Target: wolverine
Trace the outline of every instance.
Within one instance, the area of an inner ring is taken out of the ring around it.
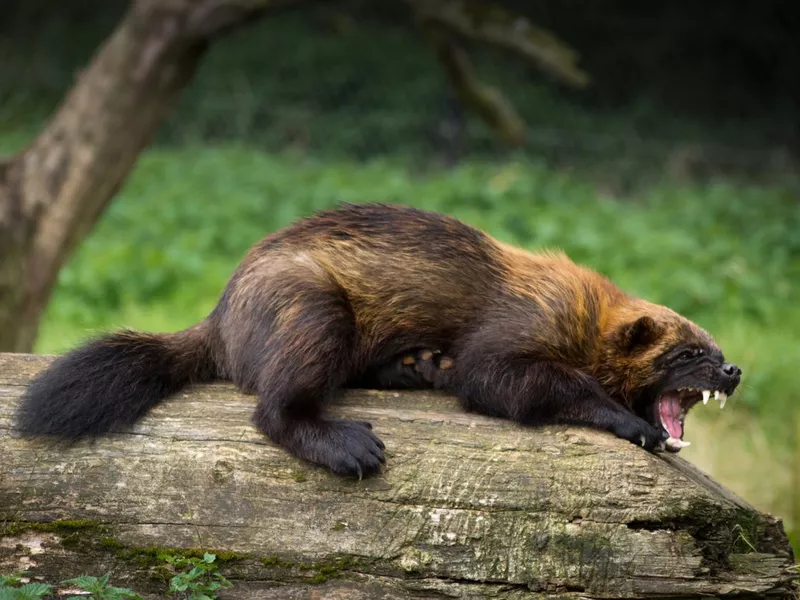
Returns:
[[[341,206],[314,214],[268,236],[251,248],[231,277],[213,311],[198,324],[176,333],[154,334],[125,330],[104,334],[61,356],[31,383],[16,415],[17,428],[26,436],[42,435],[68,440],[93,437],[135,424],[150,408],[190,384],[218,379],[230,380],[242,391],[259,397],[251,420],[262,433],[293,455],[342,475],[366,476],[380,470],[385,447],[368,422],[332,419],[324,414],[325,403],[345,387],[436,388],[458,397],[465,410],[535,426],[562,424],[604,430],[651,451],[678,451],[689,443],[683,440],[685,415],[698,401],[708,402],[712,395],[721,407],[740,383],[741,369],[726,360],[711,335],[696,324],[664,306],[629,295],[595,271],[579,265],[560,252],[530,252],[505,243],[450,216],[408,207],[375,203]]]

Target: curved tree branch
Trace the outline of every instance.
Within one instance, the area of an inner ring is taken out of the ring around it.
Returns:
[[[549,32],[533,24],[525,17],[511,13],[491,2],[455,0],[402,0],[410,5],[421,28],[431,40],[444,67],[450,82],[461,100],[492,128],[497,136],[511,146],[519,146],[525,141],[525,124],[509,100],[497,89],[483,82],[478,78],[466,52],[458,43],[462,39],[474,40],[503,48],[530,62],[570,87],[582,88],[589,84],[589,76],[577,66],[578,56],[576,52]]]
[[[436,24],[458,36],[485,43],[508,50],[523,59],[535,63],[544,71],[570,87],[583,88],[590,82],[588,74],[577,66],[579,57],[577,52],[550,32],[530,22],[529,18],[511,13],[492,2],[459,0],[403,0],[411,6],[420,20]]]
[[[510,101],[506,99],[500,91],[479,79],[466,51],[455,42],[450,34],[438,27],[430,26],[426,29],[453,88],[462,102],[473,110],[494,131],[496,136],[511,146],[521,146],[525,140],[525,123]]]

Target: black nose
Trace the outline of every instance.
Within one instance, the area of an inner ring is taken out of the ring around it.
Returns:
[[[722,367],[723,373],[729,377],[734,379],[738,379],[742,373],[741,369],[736,365],[732,363],[725,363]]]
[[[723,372],[730,377],[741,376],[741,369],[736,365],[732,363],[725,363],[722,367]]]

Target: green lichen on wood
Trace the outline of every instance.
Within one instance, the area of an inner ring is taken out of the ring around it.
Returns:
[[[163,546],[139,547],[127,546],[110,534],[110,528],[99,520],[67,519],[45,522],[25,521],[9,519],[0,522],[0,537],[10,537],[33,531],[59,534],[59,542],[63,548],[75,549],[95,547],[112,552],[119,559],[134,562],[143,567],[156,566],[163,562],[162,557],[167,555],[185,558],[202,558],[207,551],[216,554],[216,562],[223,563],[250,558],[248,554],[219,549],[193,548],[183,548]]]
[[[92,520],[72,519],[66,519],[47,522],[38,522],[24,521],[12,519],[7,519],[0,523],[0,537],[6,537],[18,535],[25,532],[32,531],[57,533],[74,532],[89,530],[107,529],[101,522]]]
[[[163,562],[163,557],[168,556],[183,558],[203,558],[206,553],[216,554],[216,562],[223,563],[242,560],[250,558],[250,554],[221,550],[202,548],[182,548],[161,546],[143,547],[129,547],[122,544],[113,538],[105,538],[100,544],[108,548],[114,548],[116,557],[127,561],[134,561],[141,566],[155,566]],[[105,541],[110,539],[114,541]]]
[[[347,556],[338,556],[330,560],[315,563],[311,566],[316,572],[314,576],[307,580],[309,583],[316,584],[324,583],[330,579],[336,577],[345,571],[362,568],[366,563],[354,556],[345,555]]]
[[[771,553],[777,550],[768,544],[764,544],[764,540],[770,540],[776,537],[769,535],[768,529],[775,526],[759,516],[743,510],[736,510],[736,523],[732,529],[731,536],[733,537],[731,554],[767,553]]]
[[[118,550],[124,548],[124,545],[115,538],[111,537],[103,537],[100,541],[101,547],[109,549]]]
[[[269,555],[258,560],[262,565],[269,568],[276,568],[300,573],[296,573],[299,579],[306,583],[315,584],[321,584],[349,569],[356,569],[364,566],[367,562],[349,555],[339,555],[329,559],[311,563],[294,561],[275,555]]]

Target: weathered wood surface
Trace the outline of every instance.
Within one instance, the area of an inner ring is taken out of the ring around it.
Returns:
[[[114,582],[163,597],[166,586],[151,561],[152,547],[224,550],[239,553],[221,567],[235,584],[222,598],[630,598],[719,596],[729,594],[789,597],[797,571],[780,521],[760,513],[678,457],[651,454],[606,434],[579,429],[526,430],[510,423],[462,413],[454,399],[434,393],[349,392],[331,408],[337,415],[370,420],[388,448],[387,464],[381,476],[360,481],[341,479],[292,458],[258,434],[249,421],[255,400],[222,383],[203,386],[178,395],[156,409],[132,431],[65,449],[16,437],[9,418],[30,377],[49,363],[49,357],[0,353],[0,574],[27,567],[50,582],[85,573],[99,575],[112,569]]]

